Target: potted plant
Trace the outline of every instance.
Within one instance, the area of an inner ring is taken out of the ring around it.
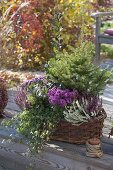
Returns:
[[[66,51],[60,52],[56,52],[55,57],[50,60],[46,69],[46,76],[32,79],[25,82],[19,87],[15,101],[23,110],[21,114],[13,118],[13,124],[16,120],[16,128],[22,135],[26,137],[32,148],[36,150],[40,148],[49,138],[73,143],[85,143],[85,141],[91,137],[100,137],[102,133],[103,122],[106,116],[105,112],[102,108],[102,99],[99,98],[99,95],[107,84],[111,81],[111,73],[106,70],[101,70],[98,66],[93,65],[92,60],[94,53],[92,43],[88,42],[85,42],[75,49],[71,47],[68,48],[68,52]]]
[[[1,77],[0,78],[0,118],[4,118],[5,117],[4,110],[6,106],[8,101],[8,97],[6,84],[5,80]]]

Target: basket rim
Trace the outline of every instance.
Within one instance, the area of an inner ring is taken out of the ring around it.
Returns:
[[[88,121],[89,122],[83,122],[79,124],[75,124],[71,122],[68,122],[68,121],[64,119],[60,120],[60,124],[62,121],[64,123],[68,123],[69,124],[78,126],[81,125],[88,123],[93,122],[97,120],[97,121],[103,119],[104,119],[108,116],[107,115],[104,109],[105,108],[100,108],[102,109],[100,110],[98,115],[90,118]]]
[[[78,144],[85,144],[87,140],[93,137],[96,137],[100,139],[102,135],[102,131],[104,119],[105,119],[107,115],[104,109],[103,108],[100,110],[100,114],[96,117],[94,117],[87,122],[83,122],[82,124],[74,124],[65,120],[61,120],[57,125],[50,137],[50,139],[59,141],[71,143]],[[86,129],[85,132],[84,134],[84,129]]]

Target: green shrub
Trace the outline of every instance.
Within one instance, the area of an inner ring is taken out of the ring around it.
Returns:
[[[69,48],[70,50],[70,52],[64,51],[63,53],[59,52],[56,53],[56,58],[53,58],[49,61],[47,70],[49,78],[55,83],[57,84],[61,84],[63,87],[68,88],[76,89],[83,92],[85,91],[88,93],[94,94],[96,95],[104,88],[106,84],[109,80],[110,72],[106,72],[106,70],[100,70],[100,68],[95,66],[92,62],[93,60],[94,52],[94,48],[91,42],[85,42],[75,49],[73,48]]]
[[[112,47],[109,45],[102,45],[101,50],[101,51],[106,54],[106,57],[113,59],[113,47]]]

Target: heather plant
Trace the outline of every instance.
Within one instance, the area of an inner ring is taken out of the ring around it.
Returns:
[[[86,94],[87,95],[82,94],[80,95],[79,93],[79,97],[77,99],[72,102],[71,101],[71,105],[65,107],[65,109],[63,113],[64,113],[65,118],[67,121],[72,123],[73,124],[79,124],[77,125],[84,123],[82,122],[87,122],[92,118],[90,117],[95,117],[99,115],[101,113],[99,113],[102,107],[102,99],[98,98],[100,97],[98,96],[91,95],[93,96]]]

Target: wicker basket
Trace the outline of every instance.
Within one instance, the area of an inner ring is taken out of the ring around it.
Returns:
[[[95,137],[100,138],[102,135],[102,131],[104,119],[106,118],[106,114],[104,110],[105,109],[102,109],[99,116],[97,117],[95,117],[88,122],[86,123],[82,123],[81,125],[77,126],[78,125],[73,125],[70,123],[66,121],[61,121],[58,125],[54,132],[50,138],[53,140],[63,141],[66,142],[78,144],[85,144],[87,140],[93,137]]]
[[[4,112],[3,112],[5,107],[6,107],[8,101],[8,97],[6,85],[5,81],[0,77],[0,117],[5,117],[3,116]]]

